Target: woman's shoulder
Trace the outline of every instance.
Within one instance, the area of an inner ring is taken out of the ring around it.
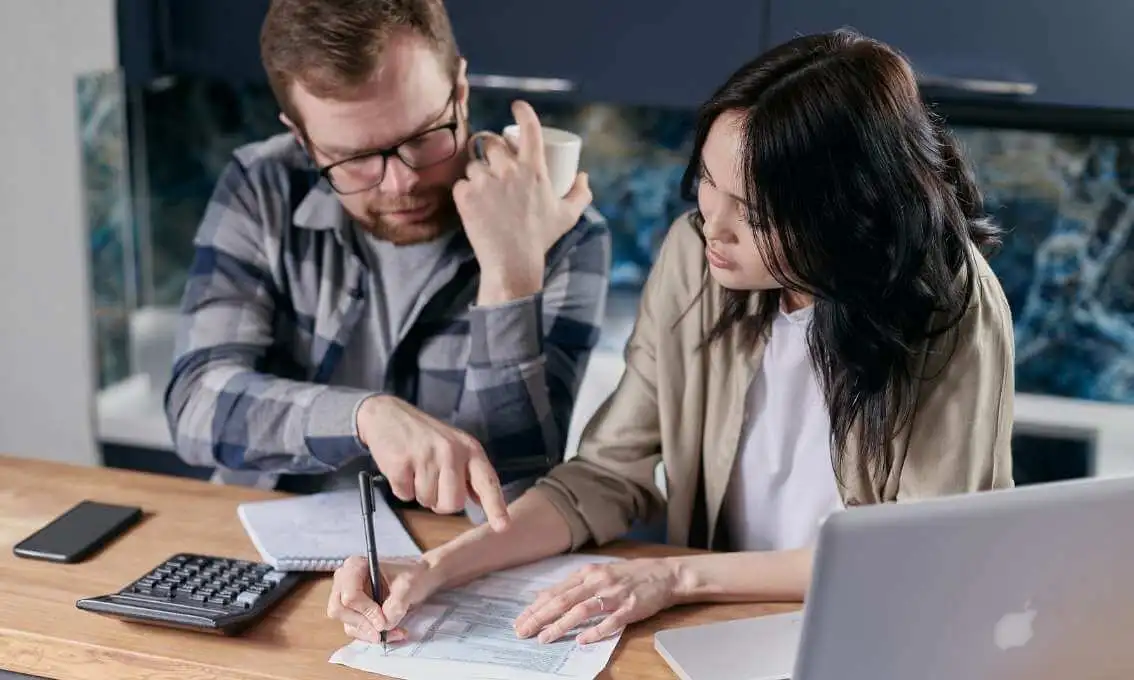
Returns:
[[[984,365],[991,361],[1010,368],[1014,361],[1014,337],[1012,315],[1007,298],[996,274],[985,255],[973,245],[970,274],[972,282],[969,291],[968,303],[962,315],[951,320],[952,325],[947,332],[936,336],[928,345],[929,355],[926,359],[931,367],[944,368],[938,364],[945,363],[951,365],[954,370],[962,370],[965,365]]]
[[[1006,327],[1010,332],[1012,325],[1011,312],[1008,300],[998,277],[991,265],[988,257],[973,245],[973,285],[969,300],[966,316],[972,315],[987,316],[990,324],[1002,330]]]

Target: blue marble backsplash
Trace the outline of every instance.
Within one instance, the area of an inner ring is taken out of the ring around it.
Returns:
[[[1015,319],[1018,391],[1134,404],[1134,247],[1128,234],[1134,221],[1134,138],[960,127],[955,129],[985,191],[988,208],[1009,231],[1003,249],[991,262],[1007,293]],[[177,305],[191,255],[193,234],[216,177],[237,145],[282,131],[269,90],[196,80],[168,80],[137,90],[123,90],[114,74],[94,74],[78,83],[101,384],[110,384],[129,374],[125,326],[134,304]],[[615,236],[612,286],[622,301],[641,285],[669,223],[688,206],[679,198],[679,183],[691,144],[693,115],[688,111],[539,102],[537,108],[545,124],[575,130],[585,137],[582,167],[589,172],[597,208],[609,219]],[[494,92],[475,92],[470,108],[474,127],[498,130],[510,122],[509,100]],[[129,126],[124,125],[126,102],[131,102]]]

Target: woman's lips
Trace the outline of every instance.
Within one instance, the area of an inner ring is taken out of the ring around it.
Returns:
[[[705,251],[707,260],[712,267],[725,270],[730,270],[735,268],[735,263],[719,254],[710,247],[706,247]]]

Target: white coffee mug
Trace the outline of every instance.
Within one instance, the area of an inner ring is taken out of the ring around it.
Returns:
[[[579,135],[561,129],[543,126],[542,131],[543,144],[549,179],[556,194],[561,197],[566,195],[574,183],[579,168],[582,140]],[[513,145],[519,145],[520,130],[518,125],[513,124],[504,128],[503,135]]]

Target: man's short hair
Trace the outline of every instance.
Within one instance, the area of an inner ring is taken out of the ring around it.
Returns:
[[[283,112],[298,122],[290,100],[290,87],[297,80],[316,97],[346,96],[369,80],[392,34],[407,29],[426,39],[438,52],[443,64],[450,64],[455,71],[458,59],[458,51],[448,15],[441,0],[272,0],[261,30],[260,40],[261,58],[274,94]]]

